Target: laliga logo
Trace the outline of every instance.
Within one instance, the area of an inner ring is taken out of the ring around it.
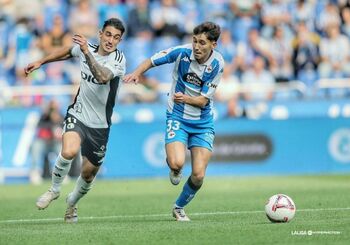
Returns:
[[[328,146],[331,156],[336,160],[342,163],[350,163],[350,129],[342,128],[343,129],[339,129],[332,134],[330,138]]]

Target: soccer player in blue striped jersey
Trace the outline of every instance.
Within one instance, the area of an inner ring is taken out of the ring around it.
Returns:
[[[181,193],[174,204],[173,213],[174,218],[179,221],[190,221],[183,209],[193,198],[202,185],[208,163],[212,153],[214,136],[213,113],[213,95],[219,83],[223,72],[224,62],[222,56],[215,49],[220,33],[220,28],[217,24],[210,22],[204,22],[194,28],[192,43],[167,49],[154,54],[151,58],[144,61],[132,73],[125,76],[123,81],[137,83],[141,75],[148,70],[153,67],[169,63],[175,63],[172,76],[173,81],[168,100],[165,140],[165,144],[167,159],[167,163],[170,169],[170,180],[172,184],[176,185],[180,182],[182,175],[182,171],[185,161],[185,156],[186,146],[191,151],[192,169],[191,174],[184,185]]]

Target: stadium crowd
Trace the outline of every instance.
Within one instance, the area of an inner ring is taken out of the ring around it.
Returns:
[[[78,64],[74,62],[61,62],[49,64],[29,77],[25,76],[23,70],[25,65],[52,50],[72,43],[71,37],[72,33],[79,33],[89,38],[92,42],[96,42],[99,28],[105,19],[112,17],[118,17],[126,24],[127,31],[119,47],[124,53],[127,59],[127,70],[131,71],[144,59],[154,52],[179,44],[187,43],[194,26],[205,20],[217,22],[223,30],[217,48],[222,54],[226,63],[225,71],[216,96],[217,100],[235,106],[236,100],[270,100],[274,98],[273,93],[274,85],[295,80],[302,81],[311,96],[316,81],[321,78],[346,78],[350,76],[350,1],[344,0],[190,0],[33,0],[0,0],[0,87],[43,85],[73,85],[78,83],[80,77]],[[158,89],[160,85],[170,83],[171,79],[171,66],[164,66],[148,72],[135,92],[119,98],[123,103],[148,102],[155,102],[162,99]],[[35,96],[18,96],[0,99],[0,105],[8,105],[31,106],[40,104],[45,98],[39,94]],[[239,88],[242,84],[249,88],[260,87],[259,93],[249,89],[242,95]],[[60,96],[60,103],[70,103],[71,97]],[[340,96],[347,95],[340,92]]]

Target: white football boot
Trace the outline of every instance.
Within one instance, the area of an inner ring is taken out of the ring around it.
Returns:
[[[172,211],[173,215],[174,218],[178,221],[190,221],[189,217],[186,214],[184,210],[184,208],[182,208],[174,207]]]
[[[64,219],[66,223],[74,223],[78,222],[77,207],[77,205],[71,206],[67,204],[67,207]]]
[[[58,192],[54,192],[53,190],[49,189],[49,190],[39,197],[36,203],[36,207],[37,206],[39,210],[43,210],[43,209],[47,208],[52,201],[57,199],[60,195],[60,193]]]
[[[71,194],[71,192],[67,197],[66,199],[67,207],[64,219],[66,223],[76,223],[78,220],[77,209],[77,205],[70,205],[68,201],[69,198]]]

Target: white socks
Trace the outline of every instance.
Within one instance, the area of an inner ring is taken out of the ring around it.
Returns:
[[[67,201],[68,205],[73,206],[85,195],[86,195],[88,191],[92,188],[93,181],[89,183],[87,183],[80,175],[79,178],[77,180],[74,190],[68,196]]]
[[[68,173],[70,169],[73,158],[72,160],[68,160],[62,157],[61,153],[60,153],[56,161],[55,166],[52,173],[52,187],[51,189],[55,192],[60,192],[62,183],[64,179]]]

